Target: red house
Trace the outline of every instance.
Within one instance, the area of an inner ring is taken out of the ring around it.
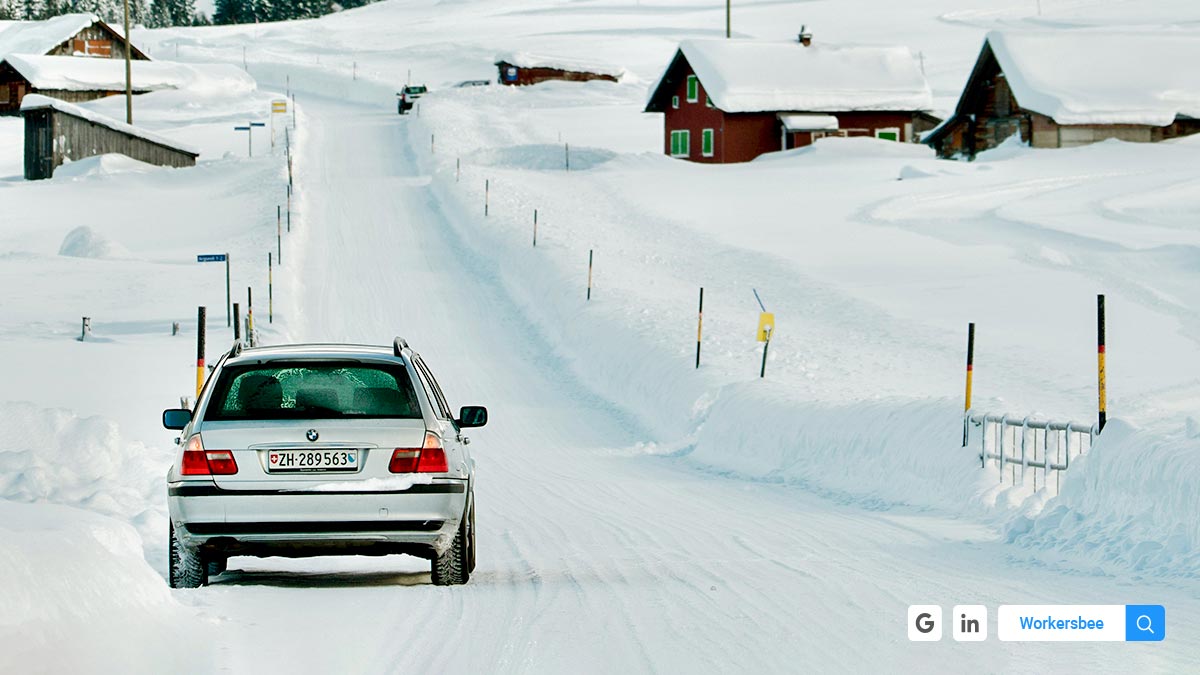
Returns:
[[[913,55],[906,47],[845,46],[811,45],[811,39],[787,42],[726,39],[682,41],[670,64],[652,90],[644,112],[664,113],[664,152],[671,156],[698,162],[725,163],[749,161],[764,153],[806,146],[825,136],[868,136],[902,142],[917,142],[921,133],[935,127],[941,121],[928,112],[932,107],[931,91]]]

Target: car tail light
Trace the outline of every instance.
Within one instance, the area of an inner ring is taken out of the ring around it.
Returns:
[[[211,473],[215,475],[232,475],[238,473],[238,469],[232,450],[213,450],[206,452],[207,461]]]
[[[238,470],[232,451],[228,450],[205,450],[199,435],[194,435],[188,439],[183,454],[181,464],[181,474],[187,476],[214,475],[229,475],[236,474]]]
[[[422,448],[395,448],[389,466],[389,471],[393,473],[411,473],[415,472],[430,473],[441,473],[449,471],[444,449],[439,438],[431,432],[427,432]]]

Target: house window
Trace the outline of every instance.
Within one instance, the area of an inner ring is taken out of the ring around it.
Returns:
[[[690,130],[671,131],[671,157],[688,157],[690,153]]]
[[[702,155],[705,157],[714,157],[714,142],[714,133],[713,129],[704,129],[702,132]]]
[[[711,108],[715,108],[715,106],[710,96],[706,93],[705,98],[706,107]]]
[[[698,101],[698,78],[694,75],[689,75],[687,79],[687,100],[690,104]]]
[[[875,137],[883,140],[900,141],[900,128],[892,127],[890,128],[875,129]]]
[[[677,96],[673,96],[672,99],[672,108],[677,109],[679,108],[679,97]]]

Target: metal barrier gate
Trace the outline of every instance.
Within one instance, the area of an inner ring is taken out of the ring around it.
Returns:
[[[981,468],[987,468],[989,460],[994,460],[999,472],[1000,483],[1004,483],[1005,465],[1012,466],[1012,484],[1024,486],[1031,467],[1034,492],[1045,487],[1050,483],[1050,471],[1055,472],[1056,495],[1059,489],[1061,473],[1069,468],[1071,459],[1090,450],[1099,434],[1099,425],[1089,425],[1073,422],[1057,422],[1000,414],[978,413],[968,410],[964,415],[964,445],[969,445],[971,427],[979,427]],[[1044,477],[1039,488],[1038,468]]]

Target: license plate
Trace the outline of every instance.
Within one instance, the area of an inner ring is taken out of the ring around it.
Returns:
[[[269,473],[309,472],[352,472],[358,470],[360,458],[358,449],[341,449],[337,450],[267,450],[267,464]]]

